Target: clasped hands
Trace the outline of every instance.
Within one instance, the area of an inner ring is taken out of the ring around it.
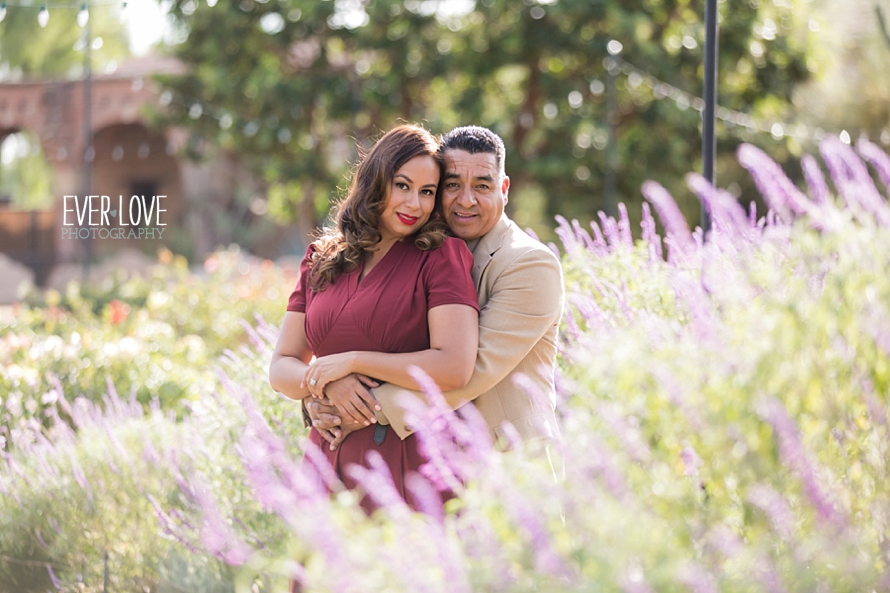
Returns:
[[[365,428],[365,424],[361,422],[356,422],[349,418],[341,417],[339,410],[326,399],[307,398],[304,402],[305,407],[313,426],[330,445],[331,451],[336,450],[346,437],[354,431]]]
[[[354,353],[347,352],[321,357],[312,362],[303,377],[301,387],[306,388],[316,400],[326,398],[339,414],[344,424],[355,424],[357,428],[369,425],[377,421],[373,410],[382,410],[369,389],[379,386],[379,382],[364,375],[353,373],[352,368]],[[307,401],[307,410],[311,410]]]

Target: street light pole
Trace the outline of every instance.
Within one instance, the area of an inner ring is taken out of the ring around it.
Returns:
[[[611,40],[607,46],[608,56],[605,60],[606,72],[606,115],[609,132],[606,159],[606,169],[604,181],[604,195],[607,214],[617,218],[618,214],[616,193],[618,160],[618,141],[617,137],[618,109],[616,82],[619,66],[618,57],[623,48],[622,44],[616,40]]]
[[[703,92],[704,106],[702,132],[702,174],[711,184],[715,185],[715,165],[716,143],[715,127],[717,96],[717,66],[718,44],[717,9],[717,0],[706,0],[705,27],[704,87]],[[705,234],[710,230],[711,220],[703,202],[701,208],[701,228]]]

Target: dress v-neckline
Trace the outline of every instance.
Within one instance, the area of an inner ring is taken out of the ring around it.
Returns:
[[[366,263],[363,259],[355,277],[355,285],[356,289],[365,284],[368,277],[376,271],[386,260],[401,241],[395,241],[391,247],[387,251],[373,267],[365,274],[364,271]]]

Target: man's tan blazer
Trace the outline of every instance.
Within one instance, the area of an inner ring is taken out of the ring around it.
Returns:
[[[558,326],[563,310],[564,290],[561,266],[557,257],[546,247],[529,236],[504,214],[494,228],[481,238],[473,250],[474,264],[472,275],[476,284],[480,309],[479,324],[479,347],[474,373],[466,387],[442,394],[453,410],[472,402],[487,422],[492,440],[508,439],[509,425],[525,440],[555,437],[558,432],[555,416],[555,398],[554,379]],[[401,439],[412,433],[399,400],[407,390],[386,383],[372,391],[383,409],[380,422],[388,421]],[[528,378],[524,387],[516,383],[517,374]],[[406,392],[422,398],[420,392]]]

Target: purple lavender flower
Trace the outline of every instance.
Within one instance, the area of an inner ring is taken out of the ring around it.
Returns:
[[[619,228],[618,222],[612,217],[607,215],[601,211],[597,212],[606,239],[610,250],[614,252],[623,242]]]
[[[816,471],[801,441],[794,422],[789,415],[780,401],[772,397],[765,397],[757,405],[757,413],[773,427],[778,441],[780,454],[784,461],[803,484],[805,493],[815,508],[818,518],[824,522],[840,527],[844,527],[844,520],[829,499],[820,486]]]
[[[50,564],[46,562],[46,568],[54,588],[58,590],[62,590],[62,584],[56,576]]]
[[[626,206],[625,206],[623,202],[618,204],[619,215],[618,224],[617,222],[618,237],[622,244],[628,247],[633,247],[633,240],[630,222]]]
[[[557,225],[555,231],[563,246],[568,253],[580,247],[579,242],[571,225],[566,218],[558,214],[555,218]]]
[[[786,540],[790,539],[795,521],[794,514],[784,497],[770,486],[763,484],[754,484],[748,490],[747,498],[750,503],[758,507],[766,514],[775,530]]]
[[[750,144],[743,144],[739,147],[737,155],[740,164],[747,169],[752,176],[760,192],[773,211],[784,220],[789,221],[792,214],[803,214],[812,213],[813,209],[806,197],[788,178],[777,163],[770,158],[764,151]]]
[[[689,173],[686,177],[687,184],[692,191],[696,193],[712,217],[715,231],[727,234],[730,239],[736,238],[747,239],[754,237],[753,230],[743,208],[738,203],[728,192],[714,188],[712,184],[702,176],[696,173]],[[732,242],[728,241],[727,246],[733,246]]]
[[[601,230],[599,226],[595,220],[591,220],[590,225],[593,235],[595,249],[591,250],[598,255],[603,255],[608,253],[608,247]]]
[[[193,491],[202,513],[201,541],[208,550],[227,563],[236,566],[244,564],[250,557],[253,551],[251,547],[240,539],[229,524],[225,521],[207,487],[202,484],[196,484]]]
[[[885,200],[877,190],[866,166],[850,147],[834,137],[827,137],[820,145],[820,150],[824,160],[831,174],[832,179],[839,192],[850,207],[854,209],[859,209],[873,216],[878,223],[884,226],[890,226],[890,211]]]
[[[684,469],[684,473],[686,476],[695,477],[699,475],[699,468],[703,466],[704,464],[702,460],[693,447],[687,443],[682,449],[680,454]]]
[[[370,468],[359,465],[350,465],[345,471],[354,479],[362,489],[374,502],[380,508],[385,510],[393,519],[404,521],[409,509],[393,482],[392,476],[385,462],[377,451],[369,449],[365,458]]]
[[[882,183],[890,190],[890,155],[883,151],[880,147],[862,137],[857,143],[857,150],[862,157],[874,167]]]
[[[819,204],[828,204],[830,197],[830,191],[824,176],[815,158],[808,154],[804,154],[801,160],[801,164],[805,179],[815,202]]]
[[[440,489],[436,488],[430,481],[420,474],[412,472],[405,479],[407,491],[415,508],[426,515],[434,518],[440,523],[444,521],[444,510],[441,503],[441,498],[439,494]]]
[[[664,187],[653,181],[648,181],[640,188],[645,199],[654,206],[660,220],[665,228],[666,234],[666,243],[674,247],[681,252],[694,249],[694,242],[685,218],[674,200]],[[674,249],[669,252],[670,257]]]
[[[577,220],[573,219],[571,223],[576,237],[579,242],[583,244],[586,249],[591,251],[596,249],[596,244],[591,236],[581,225]]]
[[[651,213],[650,207],[648,203],[643,203],[642,208],[642,214],[641,227],[642,231],[641,235],[643,239],[647,243],[649,250],[649,257],[650,261],[662,260],[663,258],[661,237],[657,233],[655,220]]]

